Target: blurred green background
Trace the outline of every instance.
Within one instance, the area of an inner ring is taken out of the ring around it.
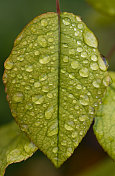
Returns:
[[[115,163],[112,162],[107,155],[99,145],[94,135],[93,135],[92,126],[83,140],[79,147],[75,150],[74,154],[68,159],[60,169],[56,169],[46,157],[39,151],[34,154],[31,158],[26,161],[12,165],[7,168],[5,176],[109,176],[115,176]],[[14,40],[24,27],[27,24],[35,17],[41,14],[46,12],[51,11],[55,12],[56,10],[55,0],[0,0],[0,125],[6,124],[13,119],[7,102],[6,100],[6,96],[4,92],[4,87],[2,81],[2,77],[4,68],[3,64],[6,59],[9,55],[12,49]],[[94,32],[98,39],[99,43],[99,49],[102,55],[107,56],[112,47],[115,43],[115,17],[110,17],[99,12],[98,12],[85,2],[85,0],[60,0],[61,11],[71,12],[77,15],[81,16],[82,19],[93,32]],[[115,52],[111,58],[109,62],[109,70],[115,70]]]

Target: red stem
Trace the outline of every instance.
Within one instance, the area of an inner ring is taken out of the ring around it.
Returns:
[[[115,51],[115,43],[109,52],[107,56],[108,59],[110,59]]]
[[[58,15],[60,15],[60,9],[59,0],[56,0],[56,7]]]

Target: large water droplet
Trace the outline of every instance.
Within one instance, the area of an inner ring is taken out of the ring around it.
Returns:
[[[36,95],[32,97],[32,101],[36,104],[42,104],[44,100],[44,97],[41,95]]]
[[[88,29],[85,29],[84,33],[83,34],[84,40],[86,44],[92,47],[97,48],[98,44],[97,40],[93,33]]]
[[[24,93],[18,92],[14,94],[12,98],[12,100],[16,102],[16,103],[21,102],[22,102],[24,97],[23,94]]]
[[[79,73],[81,77],[88,77],[89,73],[88,69],[87,68],[84,68],[80,69]]]
[[[73,61],[71,62],[71,66],[73,69],[77,69],[79,65],[78,61]]]
[[[14,62],[6,61],[4,65],[7,70],[9,70],[13,68],[13,63]]]
[[[90,66],[91,69],[94,70],[98,70],[98,68],[99,68],[97,63],[91,63]]]
[[[42,58],[38,61],[42,64],[46,64],[50,61],[50,57],[48,56],[46,56]]]
[[[50,119],[52,116],[54,111],[53,107],[50,107],[50,109],[49,107],[45,113],[45,117],[46,119]]]
[[[101,57],[99,57],[98,62],[99,66],[102,71],[106,71],[107,69],[107,68],[104,62]]]

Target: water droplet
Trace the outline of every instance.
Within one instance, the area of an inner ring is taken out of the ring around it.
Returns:
[[[97,56],[96,55],[92,55],[91,58],[92,59],[90,60],[97,61]]]
[[[75,109],[78,110],[79,108],[78,104],[77,106],[76,104]]]
[[[16,102],[16,103],[21,102],[22,102],[24,97],[23,94],[24,93],[18,92],[14,94],[12,98],[12,100]]]
[[[53,98],[53,94],[52,93],[48,93],[47,96],[49,98]]]
[[[67,150],[67,154],[66,152],[67,157],[71,156],[72,152],[73,152],[72,148],[69,147]]]
[[[61,143],[62,146],[66,146],[67,144],[67,143],[64,139]]]
[[[50,109],[49,107],[45,113],[45,117],[46,119],[50,119],[52,116],[54,111],[53,107],[50,107]]]
[[[81,137],[83,135],[83,131],[80,131],[79,135],[80,133]]]
[[[82,89],[82,87],[79,83],[76,87],[78,89]]]
[[[89,107],[89,114],[94,114],[95,112],[94,108],[90,106]]]
[[[53,153],[57,153],[58,151],[58,147],[54,147],[53,149]]]
[[[69,61],[69,57],[68,56],[64,56],[63,59],[64,62],[68,62]]]
[[[49,24],[48,23],[46,19],[42,19],[41,22],[41,26],[45,27]]]
[[[13,62],[7,61],[6,61],[4,65],[5,67],[5,69],[9,70],[13,68]]]
[[[29,104],[26,104],[25,108],[29,110],[33,109],[33,108],[32,104],[28,103]]]
[[[83,24],[78,24],[78,28],[81,29],[83,28]]]
[[[50,57],[48,56],[46,56],[42,58],[38,61],[42,64],[46,64],[50,61]]]
[[[64,20],[63,18],[63,22],[65,25],[69,25],[70,23],[70,19],[69,18],[65,18]]]
[[[74,79],[76,78],[71,74],[69,74],[69,78]]]
[[[69,98],[73,98],[75,97],[71,94],[69,94]]]
[[[55,40],[53,38],[49,38],[48,41],[48,42],[52,42],[51,43]]]
[[[39,77],[40,81],[43,81],[47,79],[47,75],[45,74],[44,74]]]
[[[17,162],[17,160],[20,161],[24,160],[23,159],[23,155],[21,154],[21,150],[17,148],[15,149],[10,151],[7,155],[7,161],[8,163]]]
[[[73,69],[77,69],[79,65],[78,61],[73,61],[71,62],[71,66]]]
[[[76,131],[72,133],[72,138],[74,138],[78,137],[78,133]]]
[[[88,69],[86,68],[82,68],[82,70],[81,68],[79,72],[80,76],[84,77],[88,77],[89,73]]]
[[[32,97],[32,101],[36,104],[42,104],[44,100],[44,97],[41,95],[36,95]]]
[[[81,115],[79,118],[80,121],[84,121],[88,119],[89,118],[85,115]]]
[[[42,89],[43,92],[48,92],[49,90],[50,89],[46,86],[43,86]]]
[[[47,42],[45,38],[41,36],[38,36],[38,42],[42,47],[46,47],[47,46]]]
[[[40,121],[36,122],[33,124],[38,127],[41,123],[40,122]]]
[[[83,43],[81,41],[77,41],[77,44],[80,45]]]
[[[93,80],[93,85],[95,88],[99,88],[100,86],[101,80],[99,79],[94,81]]]
[[[107,69],[107,68],[104,62],[101,57],[99,57],[98,62],[99,66],[102,71],[106,71]]]
[[[80,104],[84,105],[85,106],[89,104],[89,99],[87,95],[80,95]]]
[[[27,65],[29,66],[25,66],[27,72],[32,72],[33,70],[33,66],[31,65]]]
[[[75,54],[75,49],[70,49],[69,52],[70,56],[71,55]]]
[[[86,44],[92,47],[97,48],[98,44],[97,40],[93,33],[88,29],[85,29],[84,33],[83,34],[84,40]]]
[[[98,68],[99,68],[97,63],[91,63],[90,66],[91,69],[94,70],[98,70]]]
[[[80,32],[78,31],[76,31],[75,34],[75,36],[79,36]]]
[[[72,129],[74,128],[69,125],[65,124],[64,126],[66,130],[70,131],[74,130]]]
[[[78,16],[76,16],[76,20],[80,22],[81,21],[82,21],[80,17]]]
[[[82,52],[83,50],[83,48],[79,47],[77,49],[78,52]]]
[[[34,85],[34,87],[40,87],[41,85],[39,82],[35,82]]]
[[[34,53],[37,57],[40,53],[39,51],[35,51]]]
[[[103,82],[104,86],[106,86],[106,87],[110,85],[110,80],[111,80],[109,76],[105,76],[107,77],[104,77]]]
[[[109,67],[108,61],[107,61],[105,57],[101,54],[101,58],[102,58],[107,68]]]
[[[87,57],[87,53],[86,52],[82,52],[81,54],[81,58],[82,56],[83,58]]]
[[[47,135],[50,136],[57,135],[58,133],[58,126],[57,122],[55,123],[49,127],[48,132],[47,130]]]

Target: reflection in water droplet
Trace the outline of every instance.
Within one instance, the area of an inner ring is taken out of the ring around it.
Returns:
[[[91,69],[94,70],[98,70],[98,68],[99,68],[97,63],[91,63],[90,66]]]
[[[78,61],[72,61],[71,63],[71,67],[74,69],[78,68],[79,64]]]
[[[42,58],[38,61],[42,64],[46,64],[50,61],[50,57],[48,56]]]
[[[14,94],[12,98],[12,100],[16,102],[16,103],[21,102],[22,102],[24,97],[23,94],[24,93],[18,92]]]
[[[32,97],[32,101],[36,104],[42,104],[44,100],[44,97],[41,95],[36,95]]]
[[[46,119],[50,119],[52,117],[54,110],[52,106],[50,109],[49,107],[45,113],[45,117]]]
[[[86,68],[82,68],[82,70],[81,68],[79,72],[80,76],[84,77],[88,77],[89,73],[88,69]]]
[[[5,69],[9,70],[13,68],[13,62],[7,61],[6,61],[4,65],[5,67]]]

